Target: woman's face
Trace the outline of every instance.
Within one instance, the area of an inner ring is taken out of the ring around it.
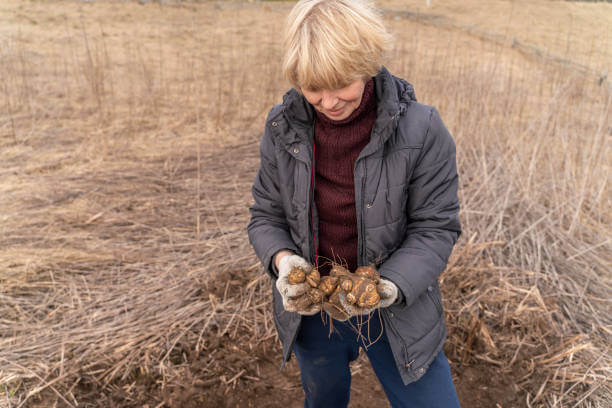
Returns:
[[[355,81],[343,88],[331,90],[310,90],[301,88],[302,93],[309,103],[317,110],[330,119],[337,121],[345,119],[360,105],[365,85],[363,78]]]

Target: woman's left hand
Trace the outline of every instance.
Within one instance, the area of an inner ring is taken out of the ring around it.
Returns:
[[[380,300],[379,307],[384,308],[389,306],[393,304],[398,300],[399,292],[399,288],[392,281],[382,278],[377,286],[377,290],[380,296]]]
[[[381,278],[377,286],[377,290],[380,296],[380,300],[377,306],[371,307],[361,307],[356,304],[350,304],[346,299],[346,295],[340,295],[340,303],[346,316],[346,320],[352,316],[369,314],[379,308],[385,308],[395,303],[398,299],[399,289],[394,283],[387,279]]]

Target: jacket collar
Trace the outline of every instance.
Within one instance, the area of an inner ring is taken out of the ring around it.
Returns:
[[[397,124],[397,118],[403,113],[406,104],[416,100],[413,86],[407,82],[392,75],[383,65],[374,78],[377,102],[377,115],[372,134],[372,144],[377,146],[385,142],[392,133],[387,130]],[[311,130],[315,117],[315,113],[313,108],[307,101],[304,96],[295,89],[291,89],[283,97],[283,114],[289,125],[295,130],[296,134],[283,134],[285,141],[290,143],[295,141],[295,137],[311,144]]]

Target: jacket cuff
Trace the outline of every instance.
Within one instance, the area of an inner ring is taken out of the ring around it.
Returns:
[[[272,279],[276,280],[278,277],[278,272],[275,266],[273,261],[275,256],[279,251],[284,250],[290,251],[294,253],[297,253],[297,248],[293,247],[293,248],[283,244],[284,245],[279,245],[271,247],[266,253],[262,260],[263,265],[265,270]]]
[[[399,286],[398,287],[398,295],[396,300],[394,303],[395,305],[399,305],[404,303],[405,298],[403,293]]]
[[[393,283],[398,289],[398,294],[396,299],[394,303],[392,304],[396,305],[399,305],[403,303],[404,303],[405,298],[404,294],[399,285],[396,284],[393,280],[386,277],[383,278]]]
[[[287,248],[282,248],[274,253],[271,258],[271,263],[270,268],[273,273],[277,278],[278,276],[278,270],[276,266],[274,261],[275,257],[279,252],[284,251],[288,251],[293,253],[294,255],[295,253],[295,251],[291,249]]]

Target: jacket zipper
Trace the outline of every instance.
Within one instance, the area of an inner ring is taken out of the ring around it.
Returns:
[[[360,228],[359,251],[362,265],[367,265],[367,255],[364,250],[365,242],[365,225],[364,218],[365,190],[366,180],[365,176],[362,177],[361,196],[361,209],[360,224]]]
[[[361,208],[358,214],[359,231],[358,240],[359,260],[360,258],[361,265],[368,265],[367,255],[365,249],[365,224],[364,220],[365,212],[365,194],[366,180],[365,163],[362,168],[364,168],[361,185]],[[393,117],[393,123],[392,127],[395,129],[399,121],[399,116],[400,112],[398,111]],[[364,160],[366,156],[362,157],[358,157],[355,164],[355,170],[358,164]],[[374,129],[373,127],[372,133],[373,135]]]
[[[315,183],[316,176],[315,173],[315,154],[314,125],[310,131],[312,143],[312,152],[311,159],[309,162],[310,169],[309,174],[309,186],[307,199],[308,201],[308,212],[309,228],[311,232],[309,235],[310,257],[313,264],[318,268],[317,249],[316,250],[317,241],[315,235],[314,195]]]
[[[366,184],[365,163],[364,165],[364,170],[361,182],[361,206],[359,220],[360,225],[359,226],[359,251],[362,265],[367,265],[367,255],[365,252],[365,224],[364,220],[366,208],[365,205],[365,190]],[[409,370],[416,360],[410,358],[408,352],[408,348],[403,338],[391,320],[392,318],[388,315],[387,321],[389,326],[399,340],[402,346],[404,369]],[[398,121],[399,114],[396,114],[393,119],[395,123]]]
[[[308,215],[307,219],[308,225],[308,229],[312,231],[309,235],[309,247],[310,257],[312,261],[316,266],[316,253],[315,246],[314,213],[313,209],[314,205],[314,188],[315,178],[313,173],[314,171],[314,128],[312,129],[313,151],[312,158],[307,165],[307,170],[309,170],[309,188],[307,193]],[[292,345],[294,345],[302,323],[302,319],[300,317],[300,322],[290,343]],[[285,364],[285,363],[289,361],[291,354],[290,352],[286,359],[284,355],[281,365],[281,371]]]
[[[364,220],[365,212],[365,196],[366,176],[364,173],[361,180],[361,206],[358,218],[359,226],[359,235],[358,239],[359,253],[362,265],[367,265],[367,255],[364,250],[365,242],[365,224]],[[387,319],[389,326],[401,343],[405,369],[409,370],[414,362],[414,359],[410,359],[408,352],[408,347],[395,326],[391,321],[391,317],[389,315]]]

